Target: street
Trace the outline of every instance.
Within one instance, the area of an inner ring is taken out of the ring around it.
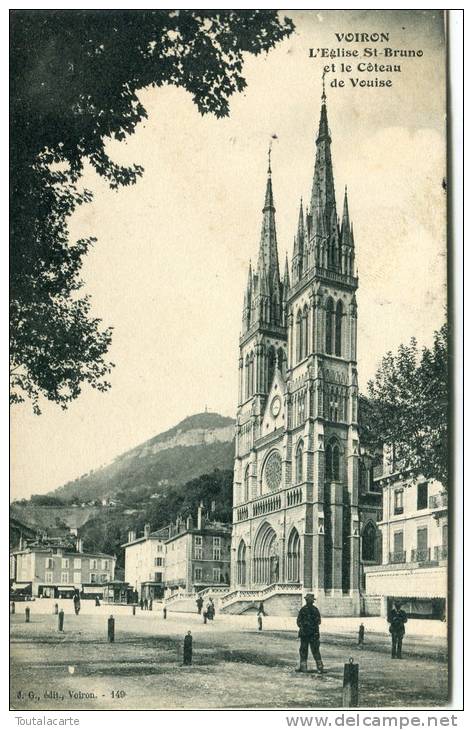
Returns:
[[[37,601],[30,604],[32,622],[25,624],[24,604],[17,604],[15,615],[11,616],[11,709],[77,709],[306,708],[335,708],[341,706],[344,663],[352,656],[359,665],[359,707],[409,707],[442,706],[447,702],[448,674],[445,624],[433,621],[408,622],[402,661],[390,658],[390,639],[384,619],[365,618],[365,647],[357,647],[357,628],[361,619],[324,619],[321,628],[321,651],[326,669],[325,675],[297,674],[299,644],[294,618],[264,617],[262,633],[258,631],[256,615],[219,615],[205,625],[197,614],[169,612],[165,621],[159,607],[154,612],[138,611],[133,617],[131,607],[102,606],[97,608],[83,601],[80,616],[74,616],[72,602],[62,602],[65,607],[64,634],[59,633],[51,601]],[[193,666],[182,667],[183,638],[189,629],[193,636]],[[107,620],[112,612],[115,618],[115,643],[107,641]],[[309,668],[314,669],[313,659],[309,656]]]

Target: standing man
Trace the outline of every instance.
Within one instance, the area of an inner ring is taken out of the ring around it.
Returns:
[[[76,615],[79,615],[80,609],[80,597],[78,592],[75,592],[73,598],[74,610]]]
[[[197,609],[198,611],[198,615],[201,615],[201,613],[204,601],[203,600],[202,596],[199,595],[196,601]]]
[[[300,655],[300,668],[296,671],[307,672],[308,647],[310,646],[312,654],[315,660],[318,672],[322,673],[324,668],[320,652],[320,640],[319,627],[321,623],[321,616],[319,610],[314,606],[315,598],[314,593],[308,593],[305,597],[306,605],[300,609],[297,619],[297,624],[299,628],[300,647],[299,651]]]
[[[394,606],[389,615],[387,620],[390,625],[389,629],[392,639],[392,658],[401,659],[402,645],[403,638],[405,634],[405,624],[407,621],[407,614],[401,609],[402,604],[398,601],[395,601]]]

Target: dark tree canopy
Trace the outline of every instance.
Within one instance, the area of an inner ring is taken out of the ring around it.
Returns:
[[[257,10],[239,11],[62,10],[16,11],[11,12],[11,237],[11,371],[12,403],[30,398],[37,413],[40,395],[65,406],[80,393],[83,382],[105,391],[109,385],[107,379],[112,365],[105,359],[111,340],[111,328],[103,328],[100,320],[91,316],[89,297],[81,295],[81,263],[95,239],[70,242],[67,221],[76,207],[91,200],[91,193],[77,187],[85,160],[114,188],[134,183],[143,170],[140,166],[120,167],[109,158],[104,148],[108,139],[124,140],[147,115],[136,93],[144,87],[170,84],[188,90],[200,112],[222,117],[229,113],[229,97],[247,86],[243,74],[243,53],[257,54],[268,51],[293,31],[292,20],[279,18],[276,11]]]
[[[368,383],[369,398],[362,401],[361,409],[361,436],[367,445],[372,447],[393,444],[396,464],[403,468],[409,467],[426,478],[436,478],[447,488],[448,484],[449,445],[448,437],[449,384],[448,327],[446,323],[439,331],[435,332],[433,346],[420,350],[414,338],[409,345],[401,345],[396,354],[390,352],[385,355],[373,380]]]

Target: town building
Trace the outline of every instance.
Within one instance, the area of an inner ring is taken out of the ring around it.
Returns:
[[[164,591],[165,539],[169,536],[168,528],[152,532],[149,525],[145,525],[143,536],[137,537],[135,531],[129,531],[127,544],[122,545],[125,552],[125,580],[133,591],[138,595],[138,599],[153,599],[162,598]]]
[[[448,496],[443,486],[436,480],[427,480],[409,470],[390,469],[385,459],[384,465],[375,478],[375,484],[382,490],[383,502],[383,513],[378,525],[382,538],[382,559],[380,565],[366,565],[364,571],[365,589],[367,601],[373,603],[373,597],[379,598],[381,614],[387,614],[396,598],[402,602],[404,610],[411,616],[430,618],[445,618],[447,609],[448,581]]]
[[[345,187],[342,217],[338,216],[331,153],[331,138],[324,90],[316,142],[315,164],[311,194],[307,208],[301,200],[291,263],[286,262],[282,276],[279,261],[271,165],[269,160],[258,260],[254,270],[250,263],[244,296],[242,326],[239,344],[239,387],[234,475],[231,591],[221,602],[222,610],[232,610],[231,604],[265,598],[278,612],[297,611],[303,592],[313,591],[323,615],[357,615],[360,610],[360,538],[358,396],[357,355],[357,275],[353,229],[349,214],[348,193]]]
[[[30,544],[21,549],[11,551],[10,559],[10,577],[13,590],[21,590],[35,597],[48,597],[52,598],[69,597],[77,590],[85,597],[89,595],[102,597],[104,585],[114,580],[115,564],[116,560],[115,556],[99,553],[86,553],[82,551],[82,546],[80,538],[74,551],[70,545],[53,545],[41,542]]]
[[[177,593],[193,594],[208,588],[222,588],[229,585],[230,577],[230,561],[231,525],[210,521],[204,517],[202,504],[198,509],[197,524],[193,525],[192,517],[188,517],[185,523],[179,519],[169,528],[170,532],[166,545],[165,584],[167,597]]]

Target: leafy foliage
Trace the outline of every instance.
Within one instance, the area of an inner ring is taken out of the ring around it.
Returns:
[[[294,30],[291,20],[280,20],[276,11],[256,10],[240,11],[90,10],[24,11],[11,13],[11,233],[10,237],[11,285],[11,401],[16,404],[29,398],[38,414],[40,395],[65,407],[78,396],[84,382],[100,390],[107,390],[112,364],[105,359],[112,337],[111,328],[102,329],[101,320],[91,316],[89,297],[81,295],[80,267],[95,239],[90,238],[70,243],[67,221],[77,206],[91,201],[91,192],[77,187],[85,160],[114,188],[134,183],[143,170],[140,166],[121,167],[112,161],[105,150],[108,139],[124,140],[147,115],[136,93],[144,87],[171,84],[188,90],[201,113],[211,113],[219,117],[229,114],[229,96],[247,86],[242,74],[244,53],[257,54],[269,50]]]
[[[126,514],[122,507],[113,509],[104,509],[81,528],[80,533],[87,550],[94,550],[117,555],[119,567],[123,565],[124,557],[121,545],[127,541],[128,530],[134,529],[138,534],[142,533],[145,524],[150,524],[153,531],[175,521],[178,515],[185,519],[189,515],[196,516],[198,506],[202,500],[206,511],[210,511],[213,502],[212,519],[231,523],[232,511],[232,490],[233,474],[232,470],[215,470],[211,473],[202,475],[182,485],[170,487],[155,500],[143,497],[143,502],[135,501],[136,514]]]
[[[369,400],[365,399],[362,406],[362,437],[371,444],[390,444],[394,446],[397,466],[410,467],[427,478],[436,478],[447,488],[448,476],[448,436],[449,380],[448,328],[446,323],[439,331],[435,332],[433,346],[419,350],[416,340],[412,339],[408,345],[401,345],[395,355],[391,351],[385,355],[373,379],[368,385]]]

